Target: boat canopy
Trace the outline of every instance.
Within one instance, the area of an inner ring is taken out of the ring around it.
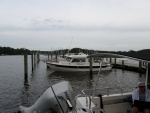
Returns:
[[[88,55],[71,55],[66,57],[70,58],[75,59],[87,58]]]
[[[117,54],[109,53],[96,53],[98,54],[93,54],[88,56],[88,58],[97,58],[95,57],[100,58],[126,58],[134,60],[143,62],[148,63],[150,63],[150,61],[148,60],[141,59],[137,58],[124,55]]]
[[[141,59],[137,58],[124,55],[115,54],[111,53],[96,53],[98,54],[93,54],[87,57],[90,58],[125,58],[138,61],[141,62],[145,62],[146,64],[146,78],[145,83],[146,87],[150,89],[150,61],[148,60]]]

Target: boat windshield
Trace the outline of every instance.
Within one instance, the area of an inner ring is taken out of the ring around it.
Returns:
[[[72,62],[85,62],[85,59],[73,59]]]
[[[68,57],[66,57],[66,61],[70,62],[72,58]]]

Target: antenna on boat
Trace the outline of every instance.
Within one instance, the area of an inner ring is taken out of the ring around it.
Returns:
[[[73,39],[73,36],[72,38],[69,46],[68,52],[69,54],[71,44]]]
[[[100,58],[99,65],[100,63],[100,65],[97,78],[94,89],[93,93],[93,97],[94,97],[97,85],[100,75],[101,69],[103,62],[103,58]]]

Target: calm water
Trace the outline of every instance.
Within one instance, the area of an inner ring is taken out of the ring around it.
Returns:
[[[39,62],[36,66],[35,70],[32,73],[31,66],[31,56],[28,56],[28,81],[24,81],[24,57],[22,56],[0,56],[0,113],[13,113],[18,111],[18,106],[20,105],[27,106],[31,106],[47,88],[54,84],[59,82],[65,80],[70,82],[75,92],[75,94],[81,93],[82,88],[83,89],[92,88],[95,84],[93,83],[95,82],[97,77],[97,73],[93,73],[92,77],[89,76],[89,73],[79,72],[72,73],[62,72],[54,72],[51,70],[46,68],[46,63],[42,61]],[[111,87],[125,87],[123,91],[132,91],[133,89],[136,85],[139,80],[145,80],[145,74],[141,74],[134,72],[127,71],[118,69],[112,69],[114,70],[103,72],[102,72],[101,76],[99,79],[98,84],[98,88]],[[42,55],[40,56],[41,60],[47,59],[47,57]],[[116,92],[113,93],[119,92],[116,90],[112,90]],[[102,93],[106,93],[104,92],[99,92]]]

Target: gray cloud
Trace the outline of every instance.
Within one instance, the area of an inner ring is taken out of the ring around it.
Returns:
[[[52,23],[48,21],[49,22],[45,21],[47,22],[39,21],[31,21],[33,22],[28,25],[21,26],[13,25],[1,25],[0,28],[1,31],[18,30],[26,30],[24,31],[31,30],[36,31],[36,30],[40,31],[39,30],[43,31],[46,30],[65,30],[69,32],[70,31],[81,31],[79,32],[84,31],[100,31],[117,32],[150,32],[150,26],[125,26],[127,27],[122,26],[118,27],[119,26],[107,26],[109,25],[105,26],[79,26],[81,25],[73,26],[75,25],[61,23],[61,25],[59,22],[57,23],[52,22]]]
[[[19,47],[24,44],[24,47],[37,48],[41,49],[43,46],[49,50],[50,46],[54,47],[58,47],[58,45],[65,47],[70,42],[71,37],[75,37],[72,46],[92,49],[97,48],[97,49],[110,50],[122,50],[146,48],[150,48],[149,41],[150,43],[150,15],[148,15],[150,10],[150,2],[147,0],[100,0],[72,0],[74,1],[66,0],[60,0],[62,1],[54,0],[39,0],[33,1],[29,0],[23,1],[14,0],[12,1],[8,0],[4,0],[0,5],[0,41],[1,45],[9,45],[13,47],[13,43],[16,47],[20,43]],[[67,43],[64,38],[70,39]],[[28,40],[25,44],[24,42],[29,39],[31,42],[30,44]],[[15,43],[14,39],[15,40],[19,40],[19,42]],[[2,40],[1,36],[7,39]]]

